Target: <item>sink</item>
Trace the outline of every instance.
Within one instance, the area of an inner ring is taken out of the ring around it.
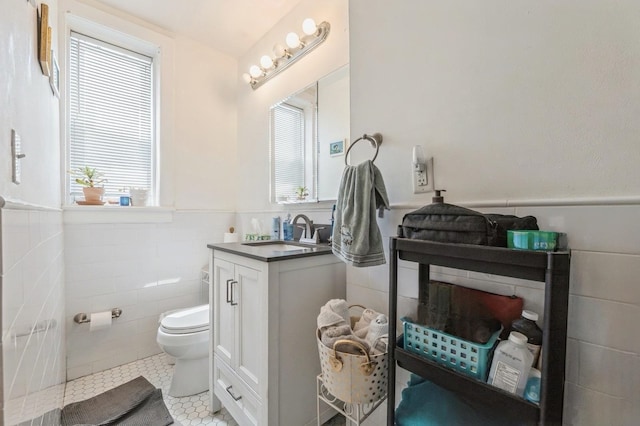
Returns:
[[[244,245],[254,247],[266,251],[282,253],[289,252],[297,252],[314,251],[316,245],[302,244],[294,242],[292,243],[279,240],[275,240],[271,241],[267,240],[268,241],[246,242],[241,244]]]
[[[277,251],[296,251],[308,249],[312,249],[312,247],[302,246],[289,244],[281,242],[266,243],[245,243],[243,244],[256,247],[263,247],[270,250]]]

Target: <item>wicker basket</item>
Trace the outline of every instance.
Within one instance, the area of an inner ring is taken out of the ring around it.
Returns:
[[[344,339],[336,341],[332,349],[321,343],[320,329],[316,329],[316,336],[324,385],[331,394],[343,402],[357,404],[366,404],[373,403],[385,397],[387,388],[387,353],[370,355],[363,346],[356,342]],[[350,345],[359,349],[362,354],[356,355],[349,353],[341,352],[339,348]],[[352,317],[351,321],[353,325],[357,318]]]

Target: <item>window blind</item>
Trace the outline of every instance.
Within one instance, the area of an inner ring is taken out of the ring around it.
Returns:
[[[275,166],[275,192],[276,200],[282,197],[295,197],[297,188],[305,186],[305,173],[304,110],[284,103],[271,109],[272,119],[272,135],[274,142],[274,150],[272,160]]]
[[[69,98],[70,107],[69,126],[69,166],[72,170],[80,167],[89,166],[103,173],[106,180],[104,184],[106,197],[121,195],[121,190],[132,187],[153,190],[154,171],[153,88],[152,58],[89,37],[72,31],[70,41]],[[82,187],[75,183],[73,176],[70,181],[70,192],[72,196],[82,194]]]

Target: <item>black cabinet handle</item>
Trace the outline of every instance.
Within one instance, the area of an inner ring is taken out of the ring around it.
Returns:
[[[234,400],[235,401],[237,401],[241,399],[243,397],[241,396],[236,397],[231,391],[232,387],[232,385],[231,385],[227,387],[226,390]]]
[[[229,279],[227,280],[226,281],[226,302],[229,303],[231,302],[229,287],[231,281],[232,283],[233,279]]]

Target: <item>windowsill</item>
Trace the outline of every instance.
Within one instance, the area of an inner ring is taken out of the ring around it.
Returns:
[[[69,205],[63,207],[64,223],[77,224],[88,223],[86,224],[123,223],[168,223],[172,221],[175,208],[169,207],[159,207],[153,206],[145,207],[119,206],[115,205],[95,206],[89,206]]]

